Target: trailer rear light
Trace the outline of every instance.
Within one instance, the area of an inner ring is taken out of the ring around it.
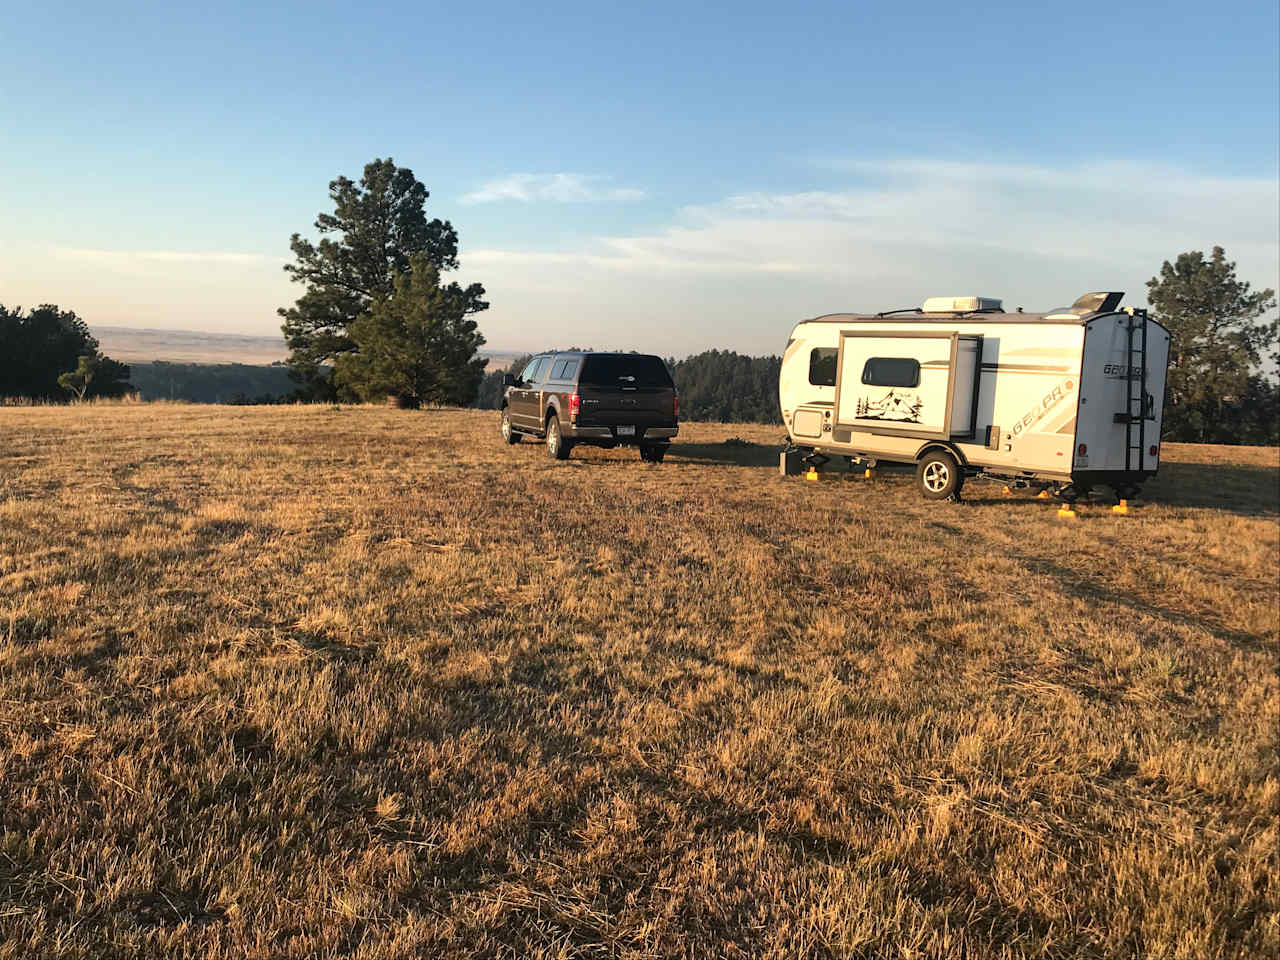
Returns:
[[[1078,455],[1082,457],[1087,456],[1088,449],[1087,444],[1081,443],[1078,447]]]
[[[579,416],[581,408],[581,395],[575,392],[569,396],[569,412],[571,420],[575,419]]]
[[[678,393],[673,394],[673,418],[679,418],[679,400]]]
[[[1159,452],[1159,445],[1152,445],[1149,449],[1149,455],[1153,457],[1157,456]]]

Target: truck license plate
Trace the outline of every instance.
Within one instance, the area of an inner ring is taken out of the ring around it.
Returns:
[[[635,436],[636,430],[636,426],[617,426],[617,436]]]

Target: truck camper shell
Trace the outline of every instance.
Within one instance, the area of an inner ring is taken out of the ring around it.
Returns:
[[[1160,428],[1170,341],[1169,332],[1140,309],[1119,307],[1123,293],[1086,293],[1070,307],[1044,313],[1005,312],[999,300],[979,297],[931,298],[920,308],[875,314],[830,314],[797,323],[783,355],[779,384],[780,405],[792,453],[818,466],[836,455],[872,465],[884,460],[917,464],[925,496],[956,496],[965,477],[980,474],[1018,484],[1053,488],[1067,501],[1105,484],[1121,498],[1134,495],[1158,469]]]

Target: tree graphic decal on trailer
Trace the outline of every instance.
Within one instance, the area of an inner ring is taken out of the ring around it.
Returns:
[[[881,400],[872,400],[866,397],[860,397],[856,406],[855,418],[915,423],[920,423],[920,415],[923,405],[917,394],[890,390]]]

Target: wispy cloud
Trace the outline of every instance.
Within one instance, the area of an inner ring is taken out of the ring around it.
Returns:
[[[614,186],[611,177],[573,173],[514,173],[486,183],[461,198],[463,203],[474,204],[505,202],[536,203],[588,203],[629,202],[641,199],[645,193],[636,188]]]
[[[1179,252],[1222,244],[1255,286],[1277,286],[1279,185],[1272,179],[1201,177],[1159,166],[1097,165],[1075,168],[906,161],[882,164],[850,164],[838,189],[797,192],[750,192],[683,209],[665,229],[628,236],[602,237],[573,251],[470,250],[465,265],[484,281],[495,307],[484,322],[490,341],[526,345],[524,330],[548,328],[549,341],[585,336],[583,323],[601,327],[592,343],[621,346],[642,334],[646,347],[671,352],[719,344],[748,349],[777,349],[777,340],[799,317],[843,309],[881,309],[911,305],[932,294],[979,293],[1032,309],[1060,306],[1087,289],[1128,289],[1128,302],[1143,303],[1146,280]]]
[[[252,253],[216,251],[186,251],[156,250],[138,251],[56,247],[51,252],[59,258],[92,261],[100,263],[134,264],[143,263],[266,264],[286,262],[283,257]]]
[[[925,262],[932,250],[981,251],[990,258],[1003,251],[1020,259],[1033,256],[1059,262],[1082,259],[1126,269],[1134,262],[1146,262],[1152,274],[1163,259],[1194,246],[1206,248],[1221,242],[1230,250],[1262,260],[1276,251],[1280,185],[1269,179],[1192,177],[1179,171],[1126,166],[1071,169],[910,162],[862,167],[876,182],[840,190],[742,194],[681,210],[678,222],[657,233],[603,238],[576,254],[488,250],[471,252],[470,259],[491,262],[583,263],[620,269],[667,268],[689,271],[759,270],[769,272],[862,273],[883,267],[887,249],[896,263]]]

